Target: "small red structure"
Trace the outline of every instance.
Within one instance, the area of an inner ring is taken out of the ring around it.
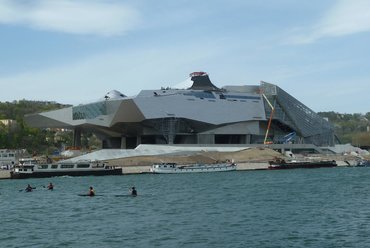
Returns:
[[[189,73],[191,74],[188,76],[192,77],[199,76],[204,76],[209,75],[205,72],[199,71],[201,72],[197,72]]]

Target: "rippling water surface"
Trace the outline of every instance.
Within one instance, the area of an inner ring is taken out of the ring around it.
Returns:
[[[0,180],[0,247],[172,247],[368,247],[370,243],[370,168],[330,168],[328,169],[304,169],[277,171],[262,171],[161,175],[142,175],[91,177],[63,177],[47,179],[9,180]],[[94,186],[97,197],[82,197],[77,194],[87,193],[89,185]],[[116,196],[127,195],[131,186],[137,186],[139,197]],[[37,188],[32,193],[26,193],[22,190],[29,184]],[[51,181],[55,186],[54,191],[49,191],[44,188]]]

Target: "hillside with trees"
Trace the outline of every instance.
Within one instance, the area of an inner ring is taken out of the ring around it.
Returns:
[[[334,126],[336,135],[342,143],[350,143],[355,146],[364,148],[369,149],[370,145],[370,111],[365,114],[356,113],[354,114],[344,114],[333,112],[319,112],[318,114],[323,117],[328,119],[330,123]]]
[[[32,101],[22,100],[21,101],[5,102],[0,102],[0,120],[3,120],[0,123],[0,149],[21,149],[25,148],[30,153],[38,154],[39,153],[48,154],[59,147],[64,144],[70,145],[72,140],[72,133],[63,133],[55,140],[56,130],[31,128],[26,125],[24,121],[24,115],[27,114],[49,111],[70,106],[53,102]],[[13,120],[9,124],[8,120]]]

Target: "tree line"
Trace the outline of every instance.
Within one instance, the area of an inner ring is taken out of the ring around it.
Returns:
[[[350,114],[344,114],[331,111],[332,112],[320,112],[317,114],[324,118],[327,118],[330,123],[334,126],[335,133],[341,142],[342,143],[350,143],[355,146],[368,148],[370,145],[370,111],[365,114],[358,113]]]

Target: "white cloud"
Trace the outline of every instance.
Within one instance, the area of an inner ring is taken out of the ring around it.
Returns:
[[[370,1],[366,0],[340,0],[326,13],[325,13],[323,18],[311,27],[307,27],[297,28],[291,32],[287,40],[287,43],[299,44],[312,43],[322,38],[343,36],[363,32],[370,32]]]
[[[37,0],[30,2],[23,1],[19,2],[12,0],[0,0],[0,23],[21,25],[31,27],[35,29],[63,32],[77,34],[90,34],[104,36],[108,36],[121,35],[137,26],[140,18],[139,13],[133,8],[127,5],[120,3],[111,1],[107,2],[94,0],[61,0],[57,1],[41,0]]]

